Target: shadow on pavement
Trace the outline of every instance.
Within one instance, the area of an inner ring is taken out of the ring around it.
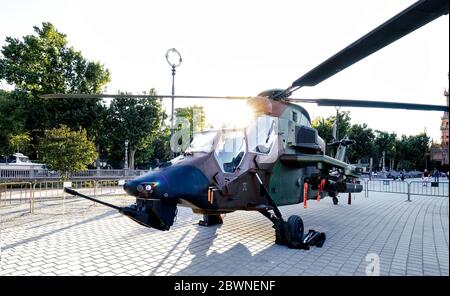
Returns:
[[[205,229],[199,225],[200,228],[196,235],[192,240],[187,248],[194,257],[188,266],[172,275],[195,275],[200,274],[205,275],[205,271],[209,275],[222,274],[226,274],[238,271],[238,266],[234,266],[233,262],[251,261],[254,258],[248,248],[241,243],[237,243],[232,247],[224,252],[220,253],[214,250],[208,254],[208,252],[213,245],[213,243],[217,236],[221,225],[213,226],[214,229],[209,228]],[[205,230],[212,230],[212,235],[205,237]],[[210,270],[212,266],[214,270]]]
[[[16,247],[20,245],[39,240],[45,237],[71,228],[97,220],[101,219],[106,217],[117,213],[117,211],[112,210],[85,220],[75,223],[65,227],[53,230],[49,232],[41,234],[37,236],[28,238],[18,242],[8,245],[2,247],[2,251]]]

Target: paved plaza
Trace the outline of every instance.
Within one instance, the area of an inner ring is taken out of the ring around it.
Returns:
[[[63,207],[60,199],[48,205],[37,206],[34,214],[26,214],[26,205],[2,208],[0,242],[1,252],[0,275],[330,275],[366,275],[366,269],[374,271],[373,263],[379,263],[379,275],[449,275],[449,197],[413,196],[411,202],[406,202],[406,195],[371,192],[367,198],[362,194],[354,194],[351,205],[347,205],[347,197],[343,194],[338,205],[333,205],[330,198],[308,202],[308,208],[304,210],[301,204],[280,208],[285,218],[293,214],[302,215],[306,230],[313,229],[327,233],[327,240],[322,248],[313,247],[309,250],[296,250],[274,244],[274,231],[269,220],[255,212],[235,212],[225,216],[223,225],[206,228],[196,225],[201,216],[192,214],[191,209],[179,208],[176,222],[170,231],[164,232],[144,227],[108,208],[75,198],[66,200]],[[132,201],[129,197],[104,197],[103,199],[121,205]]]

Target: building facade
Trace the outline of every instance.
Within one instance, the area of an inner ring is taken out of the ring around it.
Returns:
[[[449,150],[449,111],[445,112],[441,118],[441,124],[440,128],[441,132],[441,142],[439,146],[431,147],[431,160],[439,162],[443,165],[449,165],[449,154],[448,156]],[[444,94],[446,97],[448,107],[449,103],[449,92],[445,89]]]

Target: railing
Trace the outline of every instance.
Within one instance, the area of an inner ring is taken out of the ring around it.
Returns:
[[[36,180],[40,179],[43,180],[60,179],[61,175],[55,171],[43,170],[29,170],[7,169],[0,169],[0,181],[31,180]],[[147,170],[123,170],[125,169],[117,170],[97,170],[96,169],[92,170],[81,171],[74,173],[71,177],[71,179],[84,179],[89,178],[96,179],[109,179],[113,178],[122,179],[134,178],[134,177],[142,175],[150,171]]]
[[[30,213],[33,213],[33,184],[29,182],[14,182],[10,183],[0,183],[0,207],[6,205],[13,205],[13,204],[29,202],[30,204]]]
[[[449,182],[430,182],[412,181],[414,182],[410,182],[409,195],[417,195],[438,196],[445,196],[449,197]]]
[[[72,180],[67,182],[55,181],[23,182],[0,183],[0,208],[3,206],[12,206],[29,203],[29,212],[34,213],[36,203],[42,203],[48,201],[62,199],[64,203],[64,200],[69,197],[64,191],[64,187],[71,187],[84,194],[96,197],[102,196],[125,195],[123,188],[125,180]]]
[[[399,193],[407,193],[408,187],[409,182],[405,181],[383,180],[367,180],[365,183],[366,192],[371,191],[378,192]]]
[[[0,172],[0,179],[11,179],[26,178],[30,178],[30,176],[33,176],[35,172],[32,170],[23,170],[5,169],[1,169]]]
[[[406,194],[408,198],[408,201],[411,201],[411,195],[441,196],[445,197],[449,197],[449,181],[430,182],[432,181],[408,181],[386,180],[367,180],[364,182],[365,192],[365,196],[368,197],[370,191],[375,192],[395,193],[400,194]]]

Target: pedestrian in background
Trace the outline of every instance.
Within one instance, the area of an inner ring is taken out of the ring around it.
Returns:
[[[427,186],[427,182],[429,181],[429,173],[427,169],[425,169],[422,176],[423,186]]]
[[[400,177],[401,181],[404,181],[405,179],[405,175],[403,171],[400,172]]]
[[[439,182],[439,178],[440,174],[439,170],[435,169],[434,170],[433,172],[434,182]]]

